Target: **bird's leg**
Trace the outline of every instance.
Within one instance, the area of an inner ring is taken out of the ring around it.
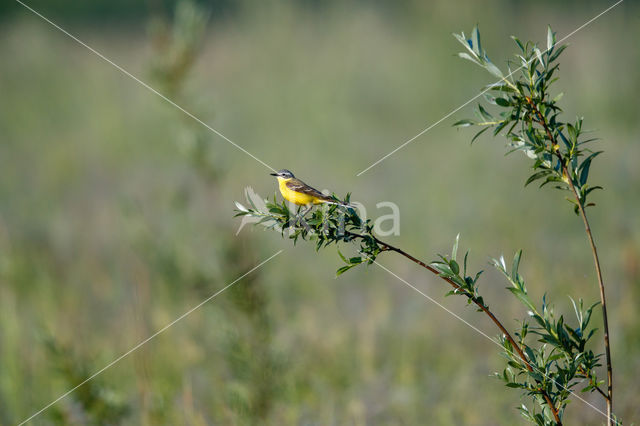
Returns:
[[[296,226],[303,226],[307,231],[311,231],[311,229],[304,219],[304,218],[313,207],[312,203],[310,206],[301,213],[300,212],[300,208],[299,208],[297,213],[296,214],[296,223],[295,221]]]
[[[293,225],[295,227],[297,227],[299,225],[300,219],[300,211],[301,207],[299,205],[294,216]]]
[[[313,207],[313,204],[310,204],[306,210],[299,216],[302,218],[303,218],[310,212]]]

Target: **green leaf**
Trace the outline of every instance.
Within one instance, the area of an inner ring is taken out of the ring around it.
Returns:
[[[546,66],[545,65],[543,60],[541,51],[537,48],[538,47],[534,48],[534,53],[535,51],[536,56],[542,67]]]
[[[540,315],[534,313],[532,316],[537,323],[543,328],[545,328],[546,325],[543,319]]]
[[[465,35],[464,37],[464,33],[458,34],[456,33],[451,34],[462,44],[468,47],[467,41]]]
[[[459,243],[460,234],[457,234],[456,238],[452,251],[451,259],[454,260],[456,260],[457,256],[457,252]]]
[[[478,112],[480,113],[481,117],[487,121],[492,121],[494,117],[480,104],[478,104]]]
[[[458,121],[453,124],[454,127],[466,127],[478,124],[476,122],[468,119],[464,119]]]
[[[531,183],[545,176],[546,176],[553,172],[549,170],[543,170],[535,173],[529,177],[525,183],[525,187],[529,185]]]
[[[484,128],[478,132],[476,134],[471,140],[470,144],[473,144],[476,139],[483,133],[491,128],[490,126]]]
[[[441,262],[433,262],[429,265],[437,270],[439,274],[445,276],[449,276],[453,275],[452,271],[448,264],[445,264]]]
[[[503,266],[503,256],[501,256],[500,259],[492,258],[490,258],[490,262],[489,263],[493,266],[499,271],[503,273],[508,279],[510,277],[509,276],[506,270]]]
[[[580,342],[582,338],[581,333],[579,333],[579,330],[575,330],[570,327],[566,325],[565,326],[565,327],[574,340],[574,341],[579,342]]]
[[[555,44],[555,35],[550,26],[548,26],[547,35],[547,50],[550,51],[553,47]]]
[[[458,34],[454,33],[453,36],[470,52],[473,56],[477,56],[471,47],[469,42],[464,34],[464,32],[460,33],[462,34]]]
[[[501,70],[491,62],[487,59],[487,61],[485,64],[485,68],[493,75],[501,79],[503,78],[503,74]]]
[[[451,260],[450,263],[450,268],[454,275],[458,275],[460,270],[459,265],[455,260]]]
[[[482,56],[482,52],[479,29],[477,25],[472,29],[471,40],[472,46],[474,51],[478,56]]]
[[[594,384],[590,384],[585,387],[581,389],[582,394],[583,393],[587,393],[586,392],[595,390],[595,386],[592,385]]]
[[[248,209],[241,204],[239,202],[235,201],[235,204],[238,210],[242,212],[248,213],[249,211]]]
[[[567,123],[567,130],[569,134],[569,136],[572,142],[576,142],[578,134],[576,129],[571,123]]]
[[[518,279],[518,275],[519,265],[522,253],[522,250],[519,250],[515,255],[513,261],[511,275],[511,277],[513,281],[517,281]]]
[[[532,312],[535,312],[535,307],[532,302],[529,298],[523,291],[518,288],[512,287],[508,287],[507,290],[508,290],[519,300]]]
[[[516,43],[523,53],[525,52],[525,48],[524,46],[518,38],[514,36],[511,36],[511,37]]]
[[[548,176],[546,180],[539,186],[542,187],[552,182],[564,182],[560,177],[553,175],[555,176]],[[556,188],[562,189],[562,187],[558,187]]]
[[[509,119],[502,120],[495,128],[493,133],[495,137],[496,136],[504,129],[509,122]]]
[[[469,252],[468,250],[465,254],[464,258],[463,267],[463,274],[466,275],[467,273],[467,263]]]
[[[591,317],[593,309],[599,304],[600,304],[600,302],[596,302],[586,310],[583,321],[583,324],[580,326],[584,329],[587,327]]]
[[[604,151],[598,151],[593,153],[589,156],[582,162],[578,168],[578,172],[581,174],[579,180],[580,186],[584,186],[586,184],[589,174],[591,161],[598,155]]]
[[[590,162],[594,158],[600,154],[604,152],[602,151],[596,151],[598,152],[594,152],[587,157],[585,159],[578,168],[578,172],[588,164],[587,162]]]
[[[502,81],[498,82],[492,83],[484,87],[485,90],[493,90],[503,92],[508,92],[512,93],[516,90],[510,86]]]
[[[508,107],[512,105],[511,104],[508,99],[502,98],[503,97],[498,97],[496,98],[495,99],[495,103],[500,106],[504,107]]]
[[[556,60],[562,52],[566,49],[567,45],[561,45],[561,46],[554,49],[554,53],[549,57],[549,62],[552,62]]]
[[[535,364],[536,362],[536,358],[535,354],[531,348],[527,345],[525,345],[524,348],[524,350],[530,362]],[[532,374],[542,377],[539,374],[534,371]]]
[[[339,249],[337,251],[340,257],[344,262],[344,263],[349,264],[348,260],[346,258],[341,252]]]
[[[470,55],[465,52],[461,52],[457,54],[459,57],[470,61],[479,65],[480,64],[477,59],[476,59]]]
[[[352,265],[348,265],[340,268],[336,271],[336,276],[340,276],[341,275],[345,272],[349,270],[354,267]]]

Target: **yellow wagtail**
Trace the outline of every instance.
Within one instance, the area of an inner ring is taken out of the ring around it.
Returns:
[[[295,178],[292,172],[286,169],[273,173],[269,174],[277,178],[279,185],[279,189],[283,197],[288,201],[300,206],[309,206],[309,210],[314,205],[325,203],[350,206],[331,197],[325,195],[316,189],[308,185],[299,179]]]

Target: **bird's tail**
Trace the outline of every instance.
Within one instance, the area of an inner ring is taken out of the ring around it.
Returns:
[[[324,203],[329,204],[338,205],[350,208],[353,208],[356,207],[351,204],[341,201],[333,198],[327,197],[323,199]]]

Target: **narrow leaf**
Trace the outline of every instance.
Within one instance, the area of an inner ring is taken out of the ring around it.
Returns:
[[[523,52],[525,52],[525,48],[524,46],[518,38],[514,36],[511,36],[512,39],[516,42],[518,46],[522,51]]]
[[[456,238],[452,251],[451,259],[454,260],[456,260],[458,247],[459,243],[460,234],[457,234]]]
[[[589,161],[589,162],[594,158],[603,152],[604,151],[596,151],[598,152],[594,152],[591,154],[586,158],[585,159],[578,168],[578,172],[583,168],[586,166],[587,161]]]
[[[547,50],[550,51],[555,44],[555,35],[552,30],[550,26],[548,26],[547,37]]]
[[[501,79],[503,78],[503,74],[501,70],[491,62],[487,60],[485,67],[491,74]]]
[[[483,119],[489,121],[493,120],[494,117],[480,104],[478,104],[478,111]]]
[[[519,250],[515,255],[513,261],[512,267],[511,276],[514,281],[517,281],[519,265],[522,253],[522,250]]]
[[[512,287],[508,287],[507,290],[508,290],[519,300],[532,312],[535,312],[535,307],[532,302],[529,298],[524,292],[517,288]]]
[[[539,179],[552,173],[550,170],[543,170],[535,173],[529,177],[525,183],[525,187],[529,185],[531,183]]]
[[[544,68],[544,63],[541,52],[537,47],[534,50],[535,53],[542,67],[543,66]]]
[[[470,144],[473,144],[476,139],[483,133],[491,128],[492,127],[486,127],[484,128],[478,132],[476,134],[471,140]]]
[[[242,212],[248,212],[248,209],[241,204],[239,202],[235,201],[235,205],[239,211],[240,210]]]
[[[465,52],[461,52],[457,54],[459,57],[470,61],[474,63],[479,64],[479,62],[473,57]]]
[[[466,127],[478,124],[476,122],[468,119],[464,119],[458,121],[453,124],[454,127]]]
[[[459,265],[455,260],[451,260],[450,263],[450,268],[454,275],[458,275],[460,270]]]
[[[340,268],[336,271],[336,276],[340,276],[341,275],[345,272],[349,270],[355,266],[353,265],[348,265]]]
[[[471,41],[474,52],[479,56],[483,55],[482,54],[482,51],[480,39],[480,35],[479,30],[477,26],[476,25],[472,31],[471,37]]]

